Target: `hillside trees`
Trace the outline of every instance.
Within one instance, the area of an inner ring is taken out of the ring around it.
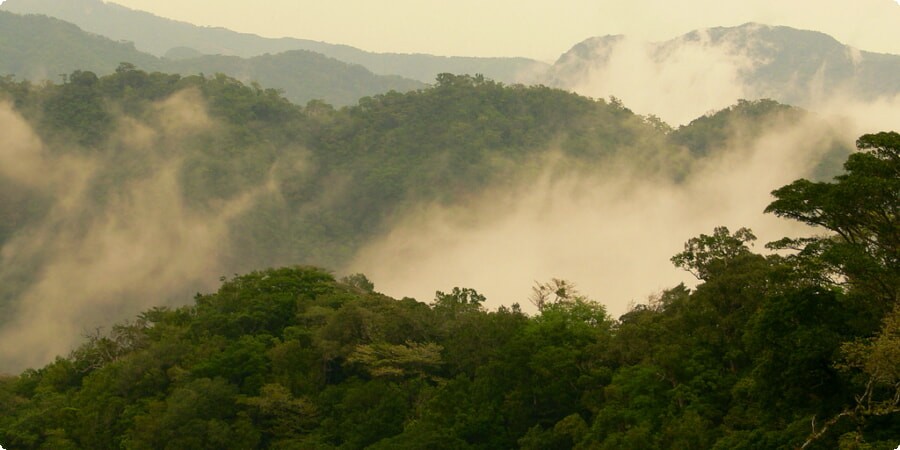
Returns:
[[[409,448],[789,448],[834,448],[842,444],[897,445],[896,232],[896,132],[864,136],[845,173],[830,183],[799,181],[777,191],[770,212],[820,226],[828,235],[777,243],[796,252],[764,255],[754,252],[751,230],[719,228],[690,240],[673,262],[698,276],[697,287],[675,286],[613,321],[603,306],[577,293],[570,282],[558,279],[535,286],[536,314],[526,314],[517,306],[488,310],[485,297],[472,288],[443,288],[430,303],[386,297],[361,273],[338,280],[327,270],[303,265],[260,270],[222,279],[221,287],[181,307],[155,307],[105,333],[92,333],[81,347],[44,367],[0,379],[0,443],[11,448]],[[185,159],[181,174],[186,204],[201,211],[270,180],[278,188],[238,220],[236,257],[249,266],[273,254],[290,261],[339,261],[385,225],[392,214],[421,201],[449,202],[466,198],[558,145],[563,157],[585,162],[671,150],[666,137],[623,108],[545,88],[508,87],[477,77],[444,75],[436,87],[409,94],[388,94],[363,100],[357,107],[336,110],[313,102],[303,109],[286,102],[277,93],[220,76],[185,77],[146,73],[124,64],[116,74],[80,84],[108,113],[123,111],[150,124],[162,102],[187,88],[217,126],[182,141],[167,141],[157,151],[116,146],[110,131],[74,120],[59,135],[41,134],[53,146],[73,135],[101,136],[97,144],[53,147],[58,152],[93,150],[98,157],[114,155],[93,190],[98,205],[119,180],[144,177],[141,164],[172,150]],[[6,94],[28,120],[40,124],[45,103],[67,99],[66,86],[36,86],[14,83]]]
[[[838,366],[856,375],[859,384],[854,402],[819,426],[813,420],[812,433],[803,447],[810,445],[846,417],[855,421],[861,431],[870,422],[879,423],[880,417],[900,413],[900,379],[897,375],[900,362],[897,340],[900,285],[900,222],[897,217],[900,206],[900,134],[892,131],[861,136],[856,143],[861,151],[850,156],[845,164],[847,173],[836,177],[832,183],[798,180],[773,192],[776,199],[766,211],[829,230],[832,234],[810,238],[794,239],[786,238],[774,244],[774,248],[795,248],[799,252],[791,258],[797,265],[812,265],[820,270],[831,285],[847,285],[849,295],[865,305],[873,317],[880,318],[881,326],[873,337],[857,339],[842,346],[843,359]],[[863,435],[857,430],[852,440],[863,441]]]
[[[900,286],[900,220],[897,215],[900,210],[900,134],[893,132],[863,135],[856,143],[862,151],[851,155],[845,164],[846,174],[837,176],[834,182],[813,182],[806,180],[798,180],[773,192],[776,199],[765,211],[829,230],[834,235],[802,239],[787,239],[775,244],[776,248],[792,247],[801,249],[800,257],[815,257],[841,281],[841,276],[858,290],[874,296],[887,310],[897,302]]]

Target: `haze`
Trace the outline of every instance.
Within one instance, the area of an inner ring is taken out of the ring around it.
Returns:
[[[859,134],[891,129],[900,123],[900,95],[864,102],[831,89],[810,103],[817,119],[791,125],[766,124],[766,132],[753,139],[732,139],[722,157],[702,161],[685,183],[637,175],[620,167],[586,176],[551,177],[552,170],[526,183],[486,192],[456,205],[423,204],[392,218],[390,230],[367,243],[345,267],[331,267],[340,275],[361,271],[373,280],[379,292],[430,301],[434,292],[458,286],[474,288],[487,296],[490,308],[517,302],[526,307],[531,285],[555,277],[573,281],[586,296],[604,303],[615,317],[661,290],[691,279],[668,262],[687,239],[720,226],[753,228],[760,243],[806,231],[792,223],[761,214],[773,189],[810,172],[818,154],[838,143],[849,146]],[[256,203],[279,196],[277,179],[252,187],[202,212],[182,202],[179,151],[194,133],[214,135],[217,126],[196,92],[183,92],[159,101],[144,118],[120,114],[110,147],[146,156],[147,177],[124,186],[89,220],[82,220],[88,197],[84,186],[102,170],[103,160],[87,156],[53,159],[54,153],[10,103],[0,103],[0,174],[55,198],[46,221],[0,247],[1,277],[37,261],[46,262],[22,291],[17,315],[0,333],[0,370],[40,365],[78,344],[82,330],[122,320],[154,305],[188,303],[191,293],[214,290],[219,276],[259,268],[230,265],[226,259],[233,222]],[[353,45],[367,50],[478,56],[527,56],[550,61],[590,35],[628,34],[627,51],[639,40],[664,40],[696,28],[738,25],[749,21],[821,31],[860,49],[900,53],[900,6],[889,0],[775,2],[771,0],[743,3],[702,0],[674,3],[652,0],[625,2],[568,0],[551,4],[527,0],[478,3],[468,0],[445,4],[401,0],[376,4],[355,0],[324,3],[268,0],[251,4],[234,2],[121,0],[121,4],[171,18],[269,36],[290,36]],[[616,65],[574,84],[576,92],[595,97],[616,96],[637,113],[656,115],[674,125],[686,123],[707,111],[726,107],[747,94],[738,72],[749,63],[743,55],[686,46],[661,63],[639,52],[616,52]],[[286,157],[271,166],[298,164]]]
[[[847,44],[870,51],[900,54],[900,6],[892,0],[758,0],[750,2],[737,0],[692,0],[677,2],[662,0],[564,0],[552,2],[539,0],[499,0],[491,2],[464,0],[449,3],[433,0],[394,0],[387,2],[356,0],[313,1],[267,0],[252,2],[233,0],[119,0],[113,3],[200,25],[223,27],[270,37],[296,37],[350,45],[370,51],[472,56],[520,56],[552,61],[574,44],[593,35],[625,34],[638,39],[664,40],[698,28],[739,25],[748,21],[822,31]]]

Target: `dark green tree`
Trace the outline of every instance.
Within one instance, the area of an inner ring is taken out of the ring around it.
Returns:
[[[772,244],[774,248],[792,248],[800,250],[799,258],[818,261],[824,268],[829,270],[835,282],[846,281],[875,296],[888,309],[897,301],[900,288],[900,199],[900,134],[893,132],[862,135],[856,143],[860,151],[851,155],[845,164],[846,173],[835,177],[833,182],[817,182],[801,179],[774,191],[775,199],[765,211],[827,230],[830,234],[814,238],[786,239]]]

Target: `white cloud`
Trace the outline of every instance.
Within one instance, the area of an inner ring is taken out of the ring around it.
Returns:
[[[83,332],[122,321],[151,306],[188,302],[192,293],[215,288],[219,275],[229,272],[222,266],[229,249],[229,228],[231,221],[254,204],[258,197],[271,191],[272,185],[264,185],[236,195],[202,211],[185,204],[179,179],[181,140],[189,135],[215,129],[196,91],[184,91],[156,104],[152,113],[141,119],[123,117],[111,143],[122,152],[126,147],[146,156],[146,175],[118,182],[104,203],[97,200],[87,188],[102,171],[102,159],[52,157],[24,120],[6,104],[0,104],[0,175],[47,193],[56,200],[39,223],[17,232],[0,247],[0,279],[16,278],[18,268],[28,267],[31,278],[20,289],[19,295],[0,331],[0,370],[18,370],[46,363],[56,356],[66,354],[82,337]]]
[[[614,317],[626,312],[630,302],[641,302],[659,290],[693,280],[668,262],[688,239],[722,224],[734,229],[744,226],[752,228],[763,243],[806,230],[798,224],[761,213],[770,200],[770,191],[808,173],[818,154],[830,146],[833,136],[822,121],[808,121],[795,126],[775,126],[757,140],[738,143],[720,157],[703,162],[684,184],[619,167],[586,177],[547,177],[524,183],[518,190],[490,192],[474,203],[452,207],[430,206],[404,217],[391,232],[362,251],[349,271],[366,273],[379,290],[393,296],[413,296],[422,301],[431,301],[435,290],[446,290],[454,286],[472,287],[487,296],[490,306],[518,302],[528,310],[527,298],[534,281],[546,281],[553,277],[572,280],[584,294],[605,304]]]
[[[664,48],[657,45],[624,37],[602,49],[604,58],[578,62],[587,66],[575,71],[563,64],[556,68],[565,76],[557,81],[580,94],[596,98],[619,97],[628,108],[640,114],[653,114],[674,125],[685,124],[709,111],[719,110],[742,98],[747,98],[749,93],[742,80],[742,74],[759,62],[742,50],[726,43],[714,45],[701,32],[699,41],[675,41],[675,45]]]

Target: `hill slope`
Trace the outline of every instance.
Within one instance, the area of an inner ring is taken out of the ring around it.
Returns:
[[[624,226],[631,204],[666,216],[673,209],[666,196],[703,188],[704,173],[722,172],[703,159],[748,158],[757,136],[806,125],[816,134],[791,149],[795,163],[782,168],[776,159],[760,170],[790,178],[816,165],[821,149],[838,140],[830,128],[809,126],[802,111],[751,104],[737,106],[735,111],[757,111],[764,129],[735,134],[729,120],[712,120],[677,143],[666,127],[615,104],[544,87],[508,87],[482,78],[443,75],[434,87],[407,93],[390,93],[362,99],[357,106],[337,110],[323,103],[294,106],[274,90],[246,85],[225,76],[205,77],[150,73],[123,65],[115,74],[99,77],[89,72],[73,72],[65,85],[33,84],[0,79],[0,125],[6,132],[0,151],[0,247],[0,305],[5,341],[20,344],[0,347],[0,361],[18,367],[45,361],[63,350],[85,329],[156,304],[179,303],[223,274],[287,264],[308,263],[347,269],[365,247],[395,236],[402,243],[362,264],[366,271],[408,264],[419,268],[429,259],[414,247],[423,242],[446,272],[457,262],[470,269],[473,258],[441,246],[485,240],[452,238],[451,230],[476,231],[510,217],[527,228],[489,241],[516,239],[516,252],[535,251],[540,261],[548,250],[571,271],[586,266],[565,253],[623,240],[622,233],[634,229],[639,243],[641,226]],[[50,336],[32,333],[31,323],[50,323],[56,331]],[[655,220],[667,225],[654,236],[682,235],[678,224]],[[534,246],[533,234],[544,240],[564,238],[558,247]],[[732,203],[720,189],[708,209]],[[393,232],[411,225],[410,241]],[[759,210],[742,192],[740,205]],[[575,227],[572,233],[558,233],[556,226]],[[695,197],[690,208],[705,209]],[[757,189],[753,195],[765,198],[769,192]],[[510,266],[503,272],[523,276]],[[400,278],[416,282],[423,275]],[[655,244],[648,251],[666,251]]]
[[[221,28],[201,27],[156,16],[152,14],[97,0],[6,0],[0,9],[18,13],[43,14],[73,23],[85,30],[119,40],[132,41],[138,49],[159,56],[166,56],[172,49],[189,48],[203,54],[251,57],[294,50],[310,50],[349,63],[362,65],[376,74],[402,76],[430,84],[438,73],[480,73],[492,79],[509,83],[530,81],[532,75],[545,69],[547,64],[524,58],[495,58],[449,57],[421,54],[383,54],[367,52],[348,46],[294,38],[271,39]]]
[[[15,14],[0,10],[0,75],[14,75],[18,78],[36,81],[58,78],[75,70],[91,71],[101,75],[112,73],[124,61],[146,70],[191,75],[201,73],[210,74],[221,73],[237,78],[246,83],[256,81],[268,87],[282,89],[291,102],[304,103],[317,98],[339,106],[354,104],[360,98],[394,90],[405,91],[421,88],[425,84],[395,76],[378,76],[358,65],[351,65],[310,51],[291,51],[273,55],[265,55],[247,59],[217,55],[173,60],[154,56],[137,50],[129,43],[119,43],[81,30],[72,24],[44,16]]]
[[[115,42],[100,36],[84,32],[75,25],[52,18],[37,16],[23,16],[0,10],[0,76],[13,74],[20,79],[41,80],[45,79],[58,80],[61,74],[67,74],[75,70],[88,70],[103,74],[113,72],[120,62],[127,61],[150,70],[159,70],[163,63],[161,59],[136,50],[132,44]]]

